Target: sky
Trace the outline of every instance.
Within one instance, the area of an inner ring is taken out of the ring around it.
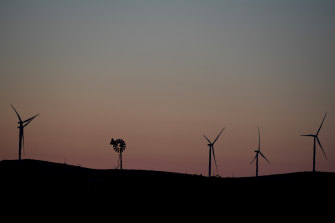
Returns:
[[[318,146],[316,154],[316,168],[320,171],[335,171],[335,40],[335,2],[323,0],[316,1],[304,0],[221,0],[172,0],[168,1],[156,0],[84,0],[36,1],[0,0],[0,160],[18,159],[18,141],[17,117],[10,105],[15,107],[24,120],[40,113],[24,130],[25,136],[24,159],[36,159],[100,169],[113,169],[117,167],[118,155],[109,143],[112,137],[124,139],[128,147],[123,154],[123,169],[142,169],[208,175],[208,144],[203,135],[213,141],[224,126],[225,129],[215,145],[215,153],[218,169],[212,166],[212,174],[224,177],[255,176],[255,164],[249,165],[255,154],[258,142],[257,126],[261,133],[261,151],[270,160],[270,165],[260,159],[259,174],[264,175],[312,170],[313,139],[299,136],[316,132],[326,111],[327,116],[319,136],[327,156],[327,161]]]

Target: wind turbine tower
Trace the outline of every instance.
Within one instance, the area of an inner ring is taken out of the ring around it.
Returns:
[[[319,133],[321,129],[327,114],[327,112],[326,112],[319,128],[316,134],[302,135],[300,136],[304,136],[313,137],[313,142],[314,140],[313,145],[313,172],[315,172],[315,166],[316,150],[316,141],[317,141],[326,159],[327,159],[327,157],[325,152],[318,137]]]
[[[259,163],[258,158],[260,154],[270,165],[270,162],[268,160],[260,150],[260,135],[259,126],[258,128],[258,149],[254,151],[256,154],[254,158],[251,162],[250,165],[256,160],[256,177],[258,177],[258,165]]]
[[[214,159],[216,167],[216,171],[217,169],[217,165],[215,156],[214,145],[217,140],[225,128],[223,128],[219,134],[213,142],[213,143],[204,135],[203,135],[209,143],[210,144],[206,144],[209,146],[209,171],[208,176],[211,177],[211,154],[213,154]]]
[[[24,145],[24,129],[33,119],[39,115],[39,114],[36,115],[24,121],[23,122],[20,116],[16,110],[13,106],[12,104],[11,106],[14,110],[17,115],[17,116],[19,120],[18,125],[19,123],[18,129],[19,127],[19,163],[21,160],[21,150]]]

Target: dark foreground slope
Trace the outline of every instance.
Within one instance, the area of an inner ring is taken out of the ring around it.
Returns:
[[[230,200],[246,201],[250,202],[251,199],[263,200],[265,202],[275,199],[283,201],[286,200],[314,200],[333,199],[335,188],[335,173],[318,172],[316,173],[307,172],[284,174],[258,177],[236,178],[211,178],[195,175],[174,173],[155,171],[133,170],[98,170],[63,164],[34,160],[22,160],[20,166],[16,160],[5,160],[0,162],[0,189],[3,194],[15,196],[23,191],[35,196],[71,195],[105,197],[135,197],[143,199],[176,199],[180,200],[192,198],[194,200],[202,200],[206,199],[220,202],[224,202]]]

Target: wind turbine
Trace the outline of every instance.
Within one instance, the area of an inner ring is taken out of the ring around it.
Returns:
[[[13,106],[14,105],[11,105],[17,115],[19,120],[18,125],[19,123],[18,129],[19,127],[19,163],[21,160],[21,149],[24,145],[24,127],[26,127],[33,119],[39,115],[39,114],[36,115],[24,121],[23,122],[20,116],[16,110]]]
[[[250,165],[256,160],[256,177],[258,177],[258,156],[261,155],[270,165],[270,162],[268,160],[260,150],[260,135],[259,126],[258,128],[258,136],[259,134],[258,141],[258,150],[253,151],[256,153],[256,154],[254,158],[251,162]]]
[[[124,140],[122,139],[118,139],[114,140],[112,137],[112,141],[111,139],[110,145],[112,145],[114,149],[118,154],[119,152],[119,155],[118,168],[119,166],[121,171],[122,169],[122,153],[126,148],[126,144]]]
[[[215,160],[216,169],[217,171],[217,165],[215,155],[214,149],[214,145],[217,140],[225,128],[223,128],[219,134],[213,142],[213,143],[204,135],[202,135],[206,138],[209,143],[210,144],[206,144],[209,146],[209,174],[208,174],[210,178],[211,174],[211,155],[213,152],[214,162]]]
[[[325,153],[318,137],[318,135],[320,131],[326,117],[327,113],[328,112],[326,112],[323,119],[321,124],[316,134],[302,135],[300,136],[307,136],[312,137],[314,138],[313,149],[313,172],[315,172],[315,165],[316,149],[316,141],[317,141],[326,159],[327,159],[326,153]]]

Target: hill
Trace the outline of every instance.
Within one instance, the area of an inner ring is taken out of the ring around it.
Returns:
[[[115,197],[119,196],[138,197],[148,199],[156,199],[156,197],[171,199],[175,198],[182,199],[194,198],[195,194],[198,199],[239,200],[256,199],[262,199],[266,200],[272,198],[283,200],[288,198],[311,199],[318,199],[334,197],[335,183],[335,173],[321,172],[304,172],[283,174],[255,177],[233,178],[220,178],[214,177],[210,178],[202,176],[158,171],[140,170],[102,170],[92,169],[64,164],[35,160],[22,160],[20,166],[17,160],[4,160],[0,162],[1,191],[8,195],[16,195],[20,190],[28,191],[36,196],[67,194],[73,195],[104,196],[111,196]]]

